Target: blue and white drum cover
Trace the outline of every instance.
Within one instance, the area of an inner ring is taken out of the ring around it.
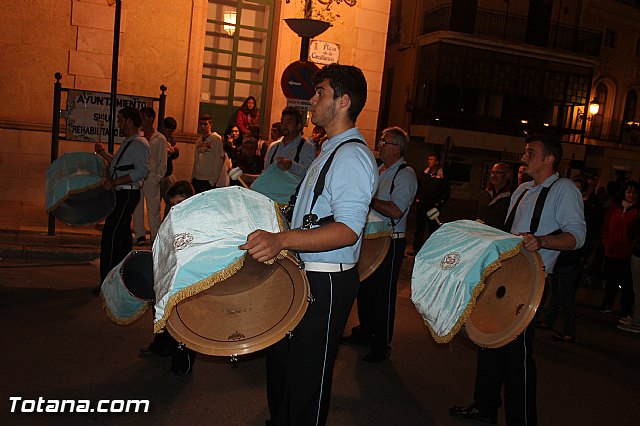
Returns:
[[[286,204],[290,201],[290,197],[294,194],[295,190],[301,179],[300,177],[287,171],[283,171],[277,167],[277,163],[273,163],[251,184],[251,189],[264,195],[276,202],[282,204]]]
[[[154,301],[152,256],[150,251],[131,251],[119,264],[110,271],[101,286],[101,297],[105,311],[112,321],[120,325],[128,325],[140,318]]]
[[[47,171],[45,186],[45,208],[48,213],[53,213],[55,217],[65,223],[72,225],[89,225],[97,223],[106,217],[115,208],[115,194],[111,191],[104,191],[103,184],[109,172],[102,158],[93,153],[83,152],[64,153],[50,165]]]
[[[245,243],[248,235],[258,229],[276,233],[286,229],[275,202],[262,194],[236,186],[224,188],[218,188],[198,194],[171,208],[170,212],[163,222],[153,246],[154,286],[156,297],[154,331],[157,332],[163,328],[174,306],[180,301],[197,294],[233,275],[242,267],[246,251],[237,248]],[[283,251],[278,257],[284,257],[287,253]]]
[[[460,220],[444,224],[435,232],[430,237],[416,256],[412,277],[412,293],[411,298],[418,311],[423,317],[434,339],[440,343],[449,342],[461,328],[473,310],[476,300],[485,287],[485,279],[506,261],[519,253],[523,238],[471,220]]]

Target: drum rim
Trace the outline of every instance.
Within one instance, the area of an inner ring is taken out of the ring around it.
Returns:
[[[363,238],[362,245],[366,241],[372,241],[383,240],[384,244],[382,248],[378,253],[378,255],[373,263],[367,267],[364,271],[360,272],[360,257],[356,266],[359,274],[359,278],[360,282],[364,281],[372,275],[380,266],[384,260],[391,246],[391,233],[387,236],[375,238]],[[361,247],[360,254],[362,253],[362,246]]]
[[[296,291],[292,303],[292,307],[297,306],[297,308],[288,310],[281,322],[269,332],[246,339],[241,342],[235,341],[222,342],[216,341],[215,344],[207,345],[203,344],[206,338],[195,335],[181,319],[179,315],[179,303],[188,303],[188,298],[177,304],[173,309],[166,322],[166,330],[178,341],[195,351],[206,355],[219,356],[229,356],[250,354],[266,348],[276,343],[283,338],[298,325],[306,312],[310,294],[309,284],[304,270],[299,268],[299,262],[290,253],[274,262],[289,271],[299,271],[300,283],[292,282],[293,286],[301,291]]]
[[[509,343],[517,338],[528,326],[535,316],[543,295],[545,280],[542,258],[538,252],[529,252],[522,245],[518,254],[524,254],[530,264],[531,268],[540,271],[536,275],[533,289],[537,290],[524,314],[518,316],[515,326],[511,329],[509,333],[504,333],[499,336],[495,333],[485,333],[479,330],[473,323],[471,314],[465,323],[465,331],[470,340],[477,345],[483,348],[499,348]],[[478,299],[482,296],[479,294]]]

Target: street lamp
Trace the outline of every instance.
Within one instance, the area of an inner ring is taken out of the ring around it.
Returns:
[[[593,116],[597,115],[599,111],[600,107],[600,102],[596,96],[588,105],[588,114],[584,115],[584,109],[579,109],[579,111],[577,117],[579,121],[585,120],[589,121],[592,120]]]
[[[237,15],[235,10],[229,10],[225,12],[224,11],[224,15],[223,19],[225,24],[223,26],[224,30],[231,38],[234,34],[236,29],[236,21]]]

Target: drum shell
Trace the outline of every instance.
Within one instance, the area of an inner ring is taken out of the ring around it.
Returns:
[[[210,288],[178,303],[169,316],[166,327],[174,338],[196,352],[216,356],[225,356],[249,354],[265,348],[279,341],[298,324],[306,312],[309,296],[309,285],[305,274],[293,257],[290,255],[269,265],[259,263],[249,257],[245,257],[243,267],[231,277],[214,285]]]
[[[545,283],[542,260],[538,252],[529,252],[522,248],[519,253],[514,257],[503,262],[501,267],[489,275],[485,281],[485,288],[476,300],[475,306],[465,324],[466,333],[473,342],[479,346],[486,348],[497,348],[508,344],[524,331],[529,324],[533,320],[542,297]]]
[[[118,324],[124,325],[132,323],[143,315],[155,298],[153,286],[153,260],[151,251],[131,251],[120,264],[110,271],[103,283],[101,289],[101,295],[105,309],[109,317]]]
[[[368,278],[382,263],[390,247],[391,241],[391,236],[384,236],[376,238],[363,238],[359,259],[357,266],[361,282]]]
[[[70,225],[89,225],[97,223],[107,217],[115,207],[115,194],[113,190],[105,190],[103,184],[106,178],[108,171],[103,160],[94,153],[77,152],[63,154],[48,167],[45,187],[46,197],[45,205],[47,212],[51,213],[59,220]]]

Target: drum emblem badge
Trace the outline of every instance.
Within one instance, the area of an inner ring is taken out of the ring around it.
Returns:
[[[442,270],[450,270],[457,266],[460,262],[461,258],[459,253],[457,252],[450,252],[443,257],[440,263],[440,266]]]
[[[173,245],[174,249],[176,252],[181,250],[189,246],[192,242],[194,238],[192,234],[186,233],[179,233],[174,236],[174,240]]]

